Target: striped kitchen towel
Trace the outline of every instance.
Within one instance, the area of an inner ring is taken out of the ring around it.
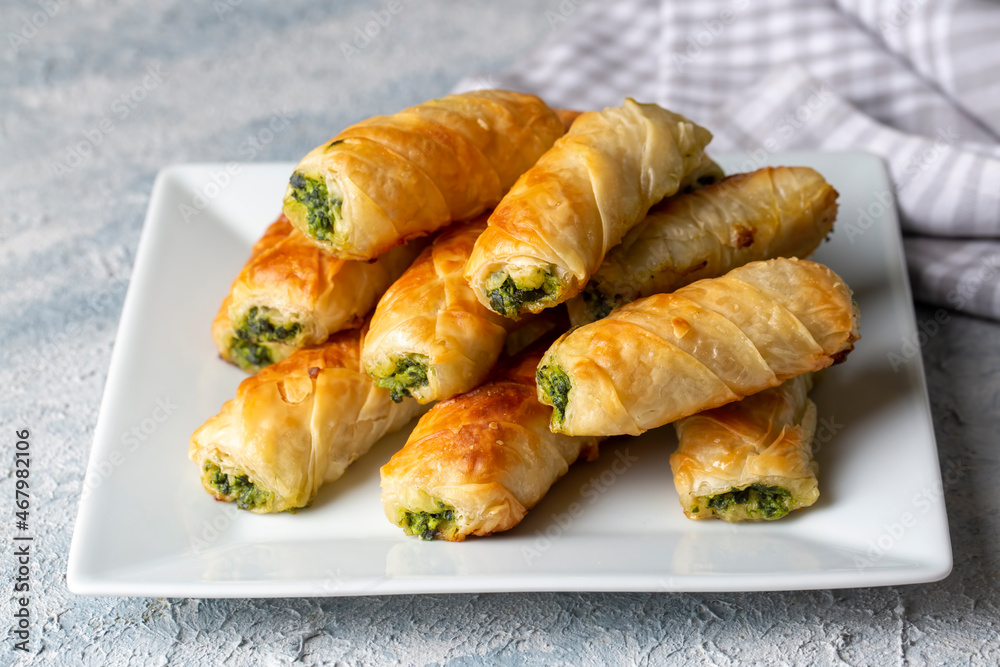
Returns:
[[[457,88],[505,87],[538,93],[552,105],[588,109],[620,104],[624,96],[656,101],[709,127],[715,136],[712,147],[717,152],[863,149],[880,155],[889,166],[902,219],[909,270],[917,299],[1000,320],[1000,5],[984,0],[720,0],[564,0],[539,13],[551,28],[545,43],[501,75],[466,78]],[[801,120],[804,104],[809,106],[808,120]]]

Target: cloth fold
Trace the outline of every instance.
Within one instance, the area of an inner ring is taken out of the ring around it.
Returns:
[[[1000,320],[1000,51],[994,47],[1000,30],[1000,6],[979,0],[902,0],[894,3],[871,0],[702,0],[696,3],[679,0],[566,0],[546,14],[552,32],[540,46],[503,74],[462,80],[457,90],[496,85],[536,93],[555,106],[588,109],[620,104],[624,97],[653,100],[708,127],[715,134],[711,151],[746,153],[748,170],[762,151],[859,149],[881,155],[889,168],[901,214],[909,270],[916,298],[930,303]]]

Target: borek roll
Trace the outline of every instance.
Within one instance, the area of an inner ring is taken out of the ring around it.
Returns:
[[[516,179],[565,132],[558,115],[536,96],[500,90],[486,90],[448,96],[412,107],[390,116],[376,116],[352,126],[306,155],[293,172],[284,200],[284,211],[294,225],[315,242],[339,257],[368,260],[415,236],[425,235],[454,221],[469,220],[497,204]]]
[[[656,294],[619,308],[605,318],[569,331],[549,349],[538,368],[539,399],[554,408],[551,429],[570,435],[635,435],[695,413],[736,401],[807,372],[816,371],[844,359],[859,338],[857,312],[849,289],[839,276],[825,266],[804,260],[782,258],[746,264],[719,278],[701,280],[669,294]]]
[[[337,333],[321,346],[300,349],[285,359],[242,381],[233,400],[227,401],[219,413],[192,434],[188,457],[198,465],[204,488],[218,500],[233,501],[240,508],[261,514],[308,506],[322,485],[338,479],[355,459],[367,452],[379,438],[404,426],[421,408],[412,398],[396,404],[390,398],[388,390],[377,388],[361,366],[360,355],[363,332],[359,328]]]
[[[514,528],[578,457],[595,458],[599,437],[571,437],[550,432],[548,425],[552,409],[538,402],[535,391],[535,369],[551,336],[521,353],[509,369],[475,390],[437,404],[418,421],[406,444],[381,470],[382,500],[387,518],[407,533],[424,539],[463,540],[470,535],[486,535]]]
[[[643,222],[631,230],[619,245],[611,249],[581,294],[568,303],[573,325],[580,325],[604,317],[613,309],[639,298],[673,290],[700,279],[719,276],[747,262],[778,257],[808,257],[831,231],[837,214],[837,192],[815,170],[804,167],[768,167],[752,173],[735,175],[687,194],[670,198],[653,208]]]
[[[812,505],[818,498],[817,465],[813,458],[813,444],[817,415],[816,405],[807,397],[813,381],[813,374],[804,374],[742,400],[681,419],[674,423],[679,443],[670,460],[675,485],[685,514],[692,519],[718,518],[730,522],[776,520],[795,510]]]
[[[567,133],[518,180],[489,217],[489,226],[476,243],[465,274],[481,302],[496,312],[515,319],[525,312],[535,313],[564,301],[577,294],[601,263],[607,251],[644,218],[651,206],[680,189],[688,174],[703,165],[703,151],[712,134],[683,117],[654,105],[627,100],[623,106],[579,115]]]

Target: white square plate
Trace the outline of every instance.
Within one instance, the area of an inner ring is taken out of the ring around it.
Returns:
[[[197,467],[187,459],[189,435],[231,397],[244,374],[219,359],[208,332],[213,315],[255,240],[276,216],[292,164],[178,166],[166,169],[156,179],[113,354],[69,559],[68,584],[75,593],[142,596],[241,597],[514,591],[754,591],[872,586],[935,581],[949,574],[952,558],[937,453],[920,356],[911,345],[917,335],[897,220],[883,163],[865,153],[792,153],[771,155],[770,165],[811,165],[840,191],[840,215],[833,238],[814,257],[835,269],[853,287],[862,315],[862,339],[845,364],[829,370],[814,395],[822,421],[818,432],[821,497],[815,506],[777,522],[747,525],[690,521],[682,514],[667,461],[676,441],[670,427],[607,442],[597,463],[577,463],[514,531],[462,543],[426,542],[407,537],[383,517],[377,469],[405,442],[406,432],[385,438],[336,482],[322,489],[313,506],[296,514],[253,515],[213,501],[201,486]],[[719,160],[729,170],[748,169],[747,155]]]

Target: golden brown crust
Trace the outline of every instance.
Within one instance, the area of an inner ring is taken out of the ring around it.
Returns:
[[[812,384],[812,374],[804,374],[775,387],[721,407],[683,418],[674,423],[678,436],[679,447],[670,459],[675,485],[685,514],[692,519],[720,518],[732,521],[778,518],[736,507],[731,511],[717,512],[709,501],[714,496],[744,489],[755,484],[765,487],[778,487],[790,493],[785,509],[791,511],[812,505],[818,498],[817,465],[813,460],[812,444],[816,423],[816,405],[807,397]]]
[[[421,418],[404,447],[381,469],[383,505],[388,519],[400,526],[403,512],[437,512],[449,507],[455,516],[447,529],[442,528],[436,536],[458,542],[469,535],[485,535],[513,528],[579,456],[595,457],[598,438],[572,438],[549,432],[548,425],[551,409],[539,403],[535,397],[534,370],[545,348],[543,343],[525,352],[493,381],[467,393],[437,404]]]
[[[358,326],[383,293],[414,259],[422,247],[420,242],[395,248],[371,262],[338,259],[312,243],[282,215],[255,245],[250,258],[237,277],[213,325],[213,337],[222,357],[250,371],[258,370],[263,364],[252,364],[232,351],[239,338],[267,349],[272,361],[279,361],[300,347],[319,344],[338,331]],[[288,328],[298,325],[298,333],[284,340],[270,340],[265,336],[254,335],[245,330],[240,335],[236,333],[255,307],[259,317],[265,317],[276,325]]]
[[[426,384],[411,386],[404,391],[422,403],[448,398],[474,388],[486,378],[503,349],[507,333],[515,324],[481,305],[462,274],[476,239],[486,227],[485,215],[472,222],[455,225],[441,233],[381,298],[373,316],[363,352],[364,366],[376,380],[392,377],[399,361],[416,356],[424,360],[426,367]]]
[[[573,297],[597,269],[606,253],[631,227],[640,222],[653,204],[677,191],[686,175],[701,164],[704,148],[711,138],[710,132],[656,105],[641,105],[629,99],[623,106],[580,115],[573,123],[571,129],[518,180],[489,217],[489,226],[477,243],[465,273],[483,305],[497,309],[489,294],[508,277],[521,289],[534,289],[543,284],[542,275],[555,277],[545,295],[507,308],[505,314],[512,317],[522,312],[538,312]]]
[[[568,131],[576,119],[585,112],[571,109],[558,108],[554,110],[562,123],[566,131]]]
[[[495,205],[514,182],[564,131],[558,116],[534,95],[492,90],[453,95],[412,107],[391,116],[378,116],[349,127],[332,140],[308,153],[294,173],[323,181],[331,199],[339,200],[342,219],[336,221],[329,239],[312,239],[340,257],[369,260],[410,238],[426,234],[457,220],[469,220]],[[309,229],[306,207],[296,200],[291,183],[283,207],[293,224],[307,234]]]
[[[669,292],[697,280],[717,276],[748,262],[778,257],[807,257],[832,230],[837,213],[837,192],[813,169],[802,167],[763,168],[753,173],[735,175],[687,194],[668,199],[652,209],[644,221],[631,230],[619,245],[612,249],[581,295],[569,305],[575,326],[595,320],[614,308],[639,298],[661,292]]]
[[[360,367],[361,329],[338,333],[323,345],[302,349],[241,382],[234,399],[227,402],[218,414],[193,433],[188,457],[202,468],[209,462],[231,476],[245,475],[259,488],[274,495],[266,506],[251,509],[257,512],[276,512],[308,505],[322,484],[339,478],[350,463],[363,454],[383,435],[399,428],[417,414],[419,407],[412,399],[394,405],[386,390],[376,388]],[[206,490],[218,497],[218,493],[206,485]]]
[[[852,347],[858,336],[857,313],[848,288],[834,272],[822,265],[803,260],[785,258],[747,264],[719,278],[701,280],[669,294],[654,295],[619,308],[604,319],[575,329],[561,338],[548,351],[539,368],[557,368],[567,375],[569,384],[564,420],[554,415],[552,429],[572,435],[596,435],[637,434],[688,415],[725,404],[776,385],[791,377],[826,367]],[[540,390],[540,400],[551,405],[555,401]]]

